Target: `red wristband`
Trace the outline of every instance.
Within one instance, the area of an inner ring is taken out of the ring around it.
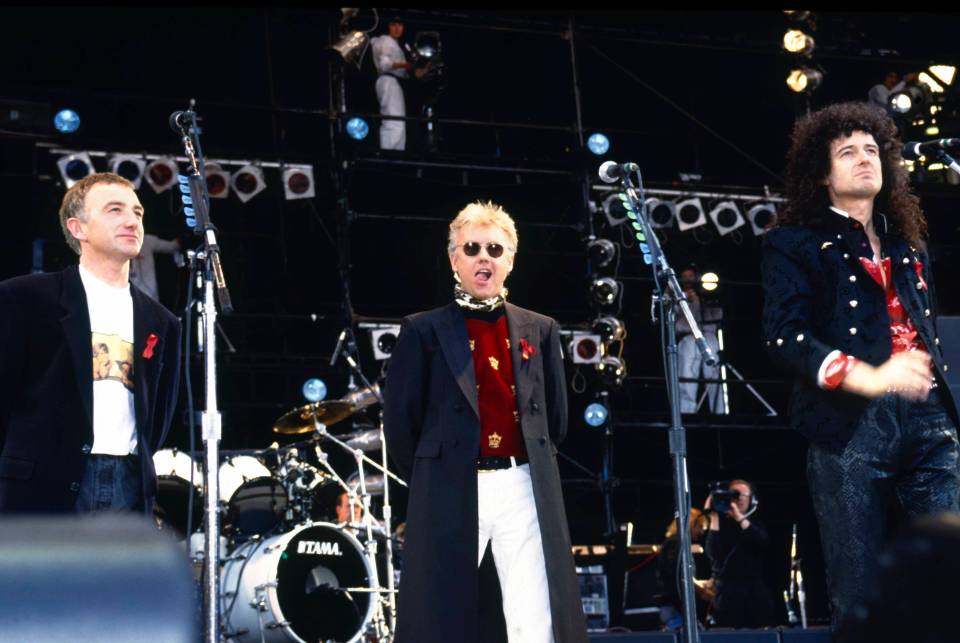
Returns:
[[[827,390],[833,390],[839,387],[847,375],[859,361],[857,358],[845,354],[841,354],[827,365],[825,370],[824,387]]]

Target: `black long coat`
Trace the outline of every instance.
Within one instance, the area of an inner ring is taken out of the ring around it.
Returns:
[[[60,272],[23,276],[0,282],[0,471],[0,512],[72,512],[93,439],[93,382],[90,323],[86,297],[77,265]],[[131,284],[134,322],[134,395],[137,437],[146,512],[151,511],[156,493],[156,479],[152,456],[163,442],[171,422],[178,391],[180,324],[175,316]],[[143,356],[148,335],[158,336],[151,359]]]
[[[835,348],[877,367],[891,357],[890,324],[884,289],[874,281],[860,263],[859,257],[872,257],[872,250],[861,225],[828,209],[819,224],[807,226],[789,225],[776,228],[765,234],[763,249],[763,332],[766,349],[776,362],[796,376],[790,407],[791,424],[812,441],[820,443],[842,443],[849,439],[869,399],[840,390],[826,391],[817,386],[817,372],[825,359]],[[912,248],[882,214],[876,213],[873,220],[885,256],[890,256],[894,289],[932,359],[942,404],[955,423],[959,422],[957,407],[944,376],[950,365],[946,364],[937,329],[934,289],[928,257],[922,248]]]
[[[406,536],[398,610],[397,643],[478,643],[478,511],[476,462],[481,437],[475,375],[464,315],[454,302],[447,306],[404,318],[386,381],[384,427],[391,456],[410,486]],[[555,639],[557,643],[585,643],[587,639],[556,460],[557,445],[563,438],[568,424],[565,376],[557,323],[552,319],[507,303],[506,310],[522,432],[528,456],[546,563]],[[521,338],[536,349],[526,361],[521,356]]]

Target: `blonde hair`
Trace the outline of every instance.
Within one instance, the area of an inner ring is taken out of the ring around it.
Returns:
[[[500,206],[490,201],[484,202],[478,200],[463,208],[449,225],[448,248],[448,254],[453,255],[456,249],[456,240],[458,232],[467,225],[494,225],[505,231],[511,246],[506,249],[512,254],[516,252],[518,244],[518,237],[515,224],[510,215]]]
[[[81,248],[79,242],[70,232],[67,226],[67,219],[76,218],[82,221],[86,222],[85,199],[92,187],[98,184],[119,184],[134,190],[135,186],[130,180],[113,173],[104,172],[89,175],[81,179],[68,189],[62,201],[59,211],[59,222],[66,241],[70,248],[77,254],[81,254]]]

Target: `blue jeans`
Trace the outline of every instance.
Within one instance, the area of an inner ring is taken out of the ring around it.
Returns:
[[[142,478],[138,456],[89,455],[75,506],[76,513],[125,512],[143,510]]]
[[[819,525],[833,612],[832,618],[835,631],[849,616],[854,616],[875,578],[878,558],[885,539],[885,504],[893,493],[908,518],[943,511],[957,511],[960,488],[960,446],[955,425],[947,414],[934,388],[925,402],[909,402],[892,394],[870,401],[848,443],[840,448],[811,444],[807,460],[808,482]]]

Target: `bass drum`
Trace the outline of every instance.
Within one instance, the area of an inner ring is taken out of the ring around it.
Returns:
[[[373,574],[359,542],[352,535],[328,522],[301,525],[286,533],[245,543],[234,550],[223,568],[221,610],[227,625],[229,640],[254,643],[331,641],[353,643],[361,641],[374,613],[375,602],[371,593]]]

